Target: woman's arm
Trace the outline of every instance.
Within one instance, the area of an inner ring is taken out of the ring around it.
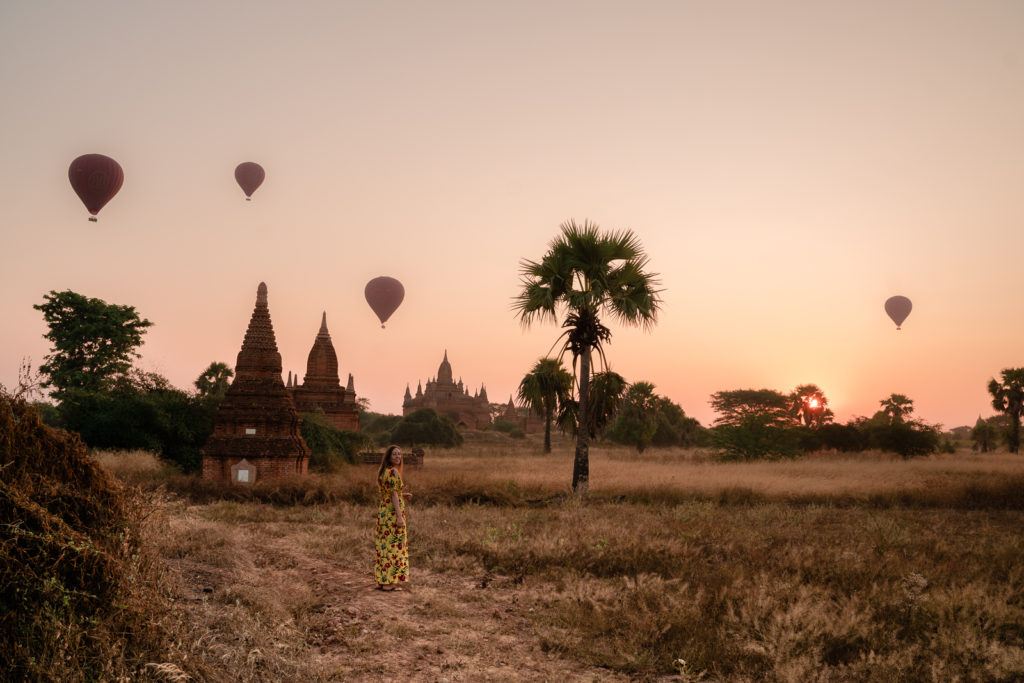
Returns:
[[[395,511],[396,519],[396,523],[399,528],[404,527],[406,523],[404,515],[401,508],[401,504],[399,494],[397,488],[392,488],[391,495],[391,501]],[[392,476],[397,479],[399,475],[395,470],[392,470]]]

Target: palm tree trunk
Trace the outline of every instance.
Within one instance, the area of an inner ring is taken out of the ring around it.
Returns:
[[[1011,429],[1010,427],[1009,450],[1010,453],[1018,453],[1020,448],[1020,438],[1021,416],[1020,412],[1015,412],[1010,415]]]
[[[544,453],[546,454],[551,453],[551,426],[553,418],[553,409],[549,404],[545,410]]]
[[[591,348],[585,348],[580,360],[579,399],[577,433],[572,482],[573,492],[581,496],[586,494],[588,488],[589,478],[589,409],[588,411],[591,356]]]

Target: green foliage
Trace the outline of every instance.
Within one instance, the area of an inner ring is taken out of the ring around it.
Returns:
[[[710,403],[719,415],[711,434],[712,444],[721,449],[723,459],[749,459],[783,457],[795,455],[799,452],[799,434],[791,428],[790,400],[779,392],[767,389],[753,390],[720,391],[712,395]]]
[[[495,420],[492,424],[492,428],[496,431],[504,433],[509,433],[516,429],[517,429],[517,425],[512,422],[504,420]]]
[[[718,425],[711,429],[711,443],[722,451],[721,457],[725,460],[749,460],[765,458],[771,459],[783,457],[791,457],[800,454],[800,433],[792,427],[771,424],[756,416],[748,416],[737,422]]]
[[[911,421],[903,421],[885,425],[867,425],[869,447],[896,453],[904,457],[923,455],[936,452],[940,446],[940,436],[938,430],[922,423]]]
[[[745,390],[722,391],[712,394],[710,404],[719,415],[715,422],[716,425],[739,426],[756,422],[767,426],[784,427],[792,424],[789,410],[790,402],[788,398],[775,390],[765,389],[756,390],[749,389]]]
[[[913,413],[914,409],[913,400],[901,394],[894,394],[879,402],[883,413],[889,417],[892,423],[898,423],[903,422],[904,418]]]
[[[999,435],[999,431],[996,425],[990,420],[985,420],[979,416],[975,425],[971,430],[971,438],[974,450],[979,450],[984,453],[994,450],[997,444]]]
[[[705,445],[707,440],[706,429],[694,418],[688,417],[680,406],[666,397],[657,396],[657,427],[651,442],[654,446],[668,447],[673,446],[691,447]]]
[[[630,385],[624,395],[618,415],[607,435],[610,440],[635,447],[641,453],[650,445],[659,425],[658,397],[654,392],[654,385],[648,382],[641,381]]]
[[[57,409],[60,426],[78,433],[86,444],[93,448],[112,449],[139,449],[153,451],[185,471],[196,471],[201,463],[200,449],[212,432],[214,415],[220,398],[194,396],[174,388],[161,376],[151,373],[132,373],[117,381],[109,391],[91,391],[76,389],[66,391]]]
[[[234,372],[227,364],[220,362],[212,362],[194,382],[198,395],[203,398],[213,398],[217,400],[222,400],[230,385]]]
[[[392,443],[415,446],[426,445],[434,445],[446,447],[460,446],[464,440],[455,425],[449,418],[439,415],[435,410],[427,408],[416,411],[401,419],[391,432],[390,438]]]
[[[1010,453],[1019,453],[1021,440],[1021,422],[1024,411],[1024,368],[1009,368],[1002,370],[1000,380],[992,379],[988,385],[988,390],[992,398],[992,405],[994,409],[1009,417],[1009,429],[1007,433],[1007,443]]]
[[[313,468],[325,471],[335,471],[344,463],[355,463],[360,452],[373,446],[373,439],[364,433],[340,430],[330,424],[322,412],[315,413],[304,413],[302,417],[301,434],[311,450],[310,464]]]
[[[137,349],[141,345],[144,332],[153,323],[139,317],[134,307],[111,304],[67,290],[62,292],[52,291],[44,297],[44,303],[33,307],[42,312],[49,329],[45,336],[54,346],[40,369],[45,378],[43,386],[53,389],[53,395],[59,399],[69,390],[106,391],[116,379],[130,370],[133,357],[138,357]]]
[[[563,368],[560,359],[541,358],[535,364],[529,373],[522,378],[518,390],[519,401],[545,420],[544,453],[551,453],[551,427],[558,410],[572,397],[573,379],[571,374]]]
[[[588,414],[589,438],[596,438],[602,435],[616,415],[624,394],[629,385],[621,375],[612,371],[594,373],[590,386],[591,408]],[[560,429],[573,435],[577,434],[578,411],[579,403],[569,398],[560,407],[557,423]]]
[[[822,390],[815,384],[804,384],[795,388],[789,395],[791,416],[798,422],[806,427],[818,427],[831,422],[834,418],[834,414],[828,406],[828,399]]]

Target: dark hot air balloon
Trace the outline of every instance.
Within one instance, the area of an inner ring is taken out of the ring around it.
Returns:
[[[70,184],[90,213],[89,221],[96,222],[98,213],[116,194],[123,184],[124,176],[122,168],[115,160],[100,154],[88,154],[77,157],[71,164],[68,171]]]
[[[364,294],[368,303],[380,320],[384,329],[386,322],[403,301],[405,293],[403,285],[395,278],[384,276],[380,276],[369,281],[365,287]]]
[[[261,185],[265,178],[265,171],[260,165],[254,162],[243,162],[236,167],[234,175],[237,182],[246,194],[246,200],[251,202],[251,196]]]
[[[912,303],[907,297],[901,296],[893,296],[886,300],[884,307],[887,314],[897,326],[897,330],[900,330],[903,323],[909,315],[912,309]]]

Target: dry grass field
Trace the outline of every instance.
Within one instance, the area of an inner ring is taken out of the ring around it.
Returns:
[[[373,468],[354,466],[335,474],[241,491],[214,487],[170,473],[147,453],[101,454],[101,461],[125,480],[142,485],[159,508],[149,524],[150,545],[164,561],[163,589],[171,608],[162,621],[174,642],[153,676],[181,680],[184,673],[203,680],[408,680],[1001,681],[1024,681],[1024,456],[958,454],[906,460],[875,454],[823,456],[773,463],[717,463],[701,452],[592,450],[592,495],[582,504],[567,493],[572,457],[566,445],[550,456],[534,455],[532,445],[504,443],[428,452],[424,468],[405,472],[414,497],[410,517],[413,583],[405,593],[383,594],[372,589],[370,542],[374,509]]]

